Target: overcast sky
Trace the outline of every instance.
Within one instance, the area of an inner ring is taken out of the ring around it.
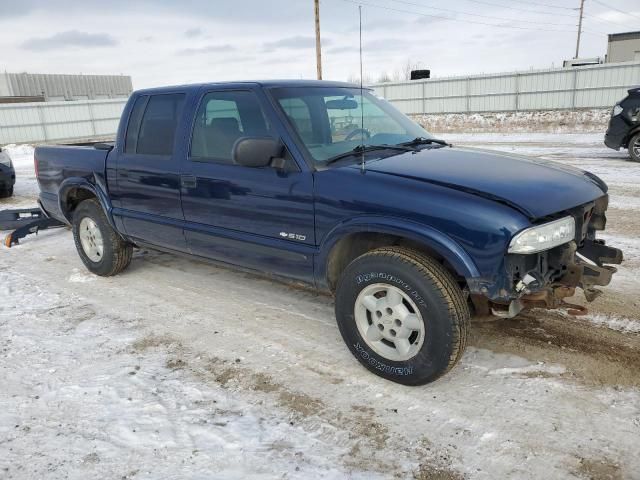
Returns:
[[[0,0],[0,69],[9,72],[110,74],[131,74],[135,88],[180,83],[239,79],[315,78],[315,52],[313,14],[313,0],[180,0]],[[432,70],[432,77],[550,67],[574,56],[579,0],[363,0],[363,35],[365,76],[376,80],[382,72],[400,71],[408,61]],[[324,79],[346,80],[358,75],[358,6],[347,0],[321,0]],[[605,56],[607,33],[640,30],[640,0],[586,0],[581,57]]]

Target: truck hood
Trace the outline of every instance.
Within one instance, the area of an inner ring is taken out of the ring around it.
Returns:
[[[405,153],[367,162],[366,167],[367,171],[404,177],[439,185],[474,194],[506,204],[520,211],[532,219],[542,217],[578,206],[602,196],[607,190],[606,184],[596,176],[582,170],[553,162],[529,158],[523,156],[470,148],[427,148],[417,152]]]

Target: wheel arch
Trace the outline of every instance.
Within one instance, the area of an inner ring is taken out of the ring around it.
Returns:
[[[71,223],[73,219],[73,213],[75,209],[82,201],[93,198],[97,200],[104,212],[111,226],[116,230],[111,212],[112,208],[108,195],[97,185],[90,183],[87,179],[83,178],[69,177],[62,182],[59,191],[59,208],[66,220]]]
[[[635,135],[640,134],[640,125],[637,126],[633,128],[632,128],[626,136],[623,145],[625,148],[629,148],[629,144],[631,140]]]
[[[374,249],[386,246],[402,246],[421,251],[438,260],[455,276],[461,280],[480,276],[478,269],[473,260],[461,246],[447,235],[434,228],[401,219],[374,217],[361,217],[340,224],[328,233],[322,241],[316,261],[316,281],[319,287],[334,291],[340,274],[351,261],[361,255]]]

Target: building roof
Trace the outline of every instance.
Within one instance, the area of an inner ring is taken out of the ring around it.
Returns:
[[[609,42],[614,41],[620,41],[627,40],[640,39],[640,31],[636,31],[632,32],[625,32],[609,34],[608,35]]]

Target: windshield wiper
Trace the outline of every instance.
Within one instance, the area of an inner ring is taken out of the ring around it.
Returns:
[[[405,152],[415,152],[416,150],[409,145],[392,145],[385,144],[381,145],[359,145],[349,151],[334,156],[329,158],[325,163],[325,165],[329,165],[335,162],[348,157],[359,154],[362,154],[374,151],[385,150],[393,150]]]
[[[418,137],[408,142],[401,143],[398,145],[405,146],[415,146],[427,144],[436,144],[444,146],[448,146],[450,147],[453,145],[441,139],[432,138]]]

